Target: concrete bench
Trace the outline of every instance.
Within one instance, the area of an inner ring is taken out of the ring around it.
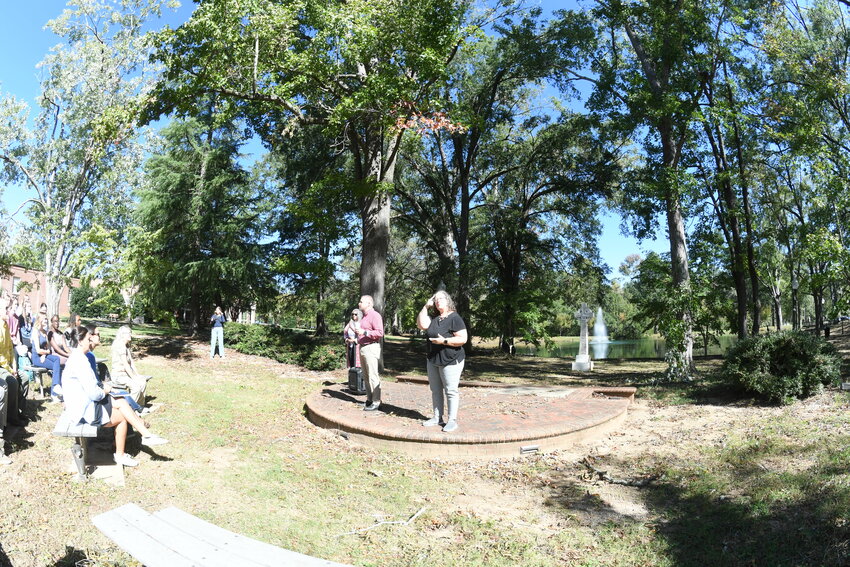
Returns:
[[[87,438],[97,438],[100,427],[88,424],[74,424],[67,411],[62,413],[53,431],[53,435],[61,437],[65,437],[74,438],[75,442],[71,450],[78,473],[78,480],[85,480],[88,478],[86,466]]]
[[[226,530],[173,507],[151,514],[134,504],[130,503],[92,518],[93,524],[125,551],[147,567],[180,567],[185,566],[220,567],[270,567],[293,566],[316,567],[351,567],[287,550]]]
[[[119,318],[119,314],[114,313],[110,313],[107,317],[110,322],[117,322]]]
[[[39,388],[40,395],[43,399],[44,395],[43,376],[52,372],[46,368],[29,365],[22,367],[24,371],[32,372],[38,384]]]

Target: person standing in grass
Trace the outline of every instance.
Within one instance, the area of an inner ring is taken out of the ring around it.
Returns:
[[[371,295],[364,295],[360,298],[359,307],[363,315],[359,326],[356,330],[360,352],[361,365],[367,392],[367,399],[364,411],[375,411],[381,406],[381,380],[379,372],[379,362],[381,355],[381,343],[384,333],[384,328],[381,315],[374,308],[374,301]]]
[[[210,359],[213,359],[215,354],[216,344],[218,344],[218,350],[219,354],[222,359],[225,357],[223,342],[223,329],[226,319],[220,307],[221,306],[216,306],[215,311],[210,320],[211,328]]]
[[[66,407],[71,423],[77,424],[81,423],[114,428],[116,452],[113,457],[116,464],[131,467],[139,465],[137,461],[124,452],[128,428],[131,424],[142,436],[142,444],[148,446],[157,446],[167,443],[167,440],[152,433],[123,397],[114,398],[110,395],[112,384],[100,382],[86,355],[91,351],[93,344],[97,343],[95,329],[81,326],[68,330],[66,338],[71,347],[71,351],[63,377],[63,390]]]
[[[457,419],[459,404],[459,383],[465,360],[465,352],[463,346],[467,341],[468,335],[464,320],[457,314],[452,298],[444,291],[437,291],[426,303],[417,315],[417,324],[419,328],[426,331],[429,346],[426,361],[428,379],[432,396],[433,416],[421,424],[427,427],[443,424],[443,432],[452,432],[458,428]],[[428,314],[430,308],[436,308],[437,316],[433,318]],[[447,404],[447,416],[444,411]]]

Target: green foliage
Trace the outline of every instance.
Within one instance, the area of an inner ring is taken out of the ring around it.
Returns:
[[[834,382],[839,378],[841,359],[833,345],[813,335],[797,331],[788,331],[752,337],[737,344],[728,354],[722,372],[735,384],[747,391],[774,403],[786,404],[818,393],[823,386]]]
[[[27,245],[43,256],[37,261],[25,252],[18,260],[29,267],[38,267],[46,272],[46,300],[54,310],[59,302],[58,287],[73,275],[96,276],[103,264],[92,260],[101,246],[87,237],[88,229],[95,225],[123,228],[133,186],[138,182],[143,148],[135,127],[140,101],[148,90],[150,75],[146,70],[149,43],[144,30],[150,17],[159,13],[163,3],[158,0],[131,0],[116,3],[85,0],[73,0],[57,18],[47,23],[46,28],[62,38],[60,44],[52,48],[39,65],[41,80],[37,114],[31,118],[26,104],[11,97],[0,99],[0,160],[5,164],[0,175],[6,183],[18,184],[28,192],[23,209],[35,229],[27,232]]]
[[[274,326],[227,323],[225,337],[227,344],[240,352],[266,357],[283,363],[299,365],[311,370],[321,371],[334,370],[342,367],[344,359],[345,351],[342,341],[335,338],[317,338],[305,333]]]
[[[141,227],[131,244],[136,249],[134,257],[139,273],[141,292],[152,309],[165,310],[187,307],[193,312],[193,330],[200,321],[201,310],[217,304],[229,309],[249,309],[252,302],[275,296],[276,291],[264,245],[259,243],[268,235],[267,216],[269,205],[261,188],[251,182],[247,172],[237,163],[241,136],[234,126],[213,127],[196,119],[173,123],[164,130],[162,148],[146,164],[148,183],[139,193],[138,220]]]
[[[121,294],[113,288],[101,286],[93,289],[88,283],[84,283],[71,291],[70,312],[78,314],[82,317],[103,317],[111,313],[126,314],[126,308]]]

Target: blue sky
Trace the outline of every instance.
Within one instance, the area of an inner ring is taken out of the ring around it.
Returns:
[[[37,65],[54,45],[60,42],[60,38],[43,28],[47,21],[59,15],[65,7],[67,0],[37,0],[25,3],[6,0],[0,4],[0,67],[0,92],[3,96],[11,94],[27,102],[32,110],[38,93],[39,75]],[[622,236],[619,229],[620,219],[617,215],[604,215],[603,220],[603,233],[599,243],[603,261],[612,269],[611,277],[617,275],[617,268],[626,256],[633,253],[641,253],[644,257],[649,250],[669,251],[667,240],[645,241],[639,245],[634,239]],[[176,27],[188,18],[195,6],[191,1],[187,0],[176,12],[166,12],[157,27],[167,24]],[[26,197],[24,190],[9,187],[3,192],[2,198],[7,211],[13,211]],[[574,5],[572,0],[542,0],[541,5],[545,12]]]

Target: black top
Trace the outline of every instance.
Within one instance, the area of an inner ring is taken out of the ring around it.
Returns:
[[[446,338],[454,336],[458,331],[467,329],[462,319],[455,311],[444,318],[438,317],[433,318],[426,332],[428,338],[435,338],[439,335]],[[462,346],[456,347],[440,344],[435,344],[428,341],[428,360],[433,364],[440,366],[445,366],[452,363],[463,361],[465,356],[465,352]]]

